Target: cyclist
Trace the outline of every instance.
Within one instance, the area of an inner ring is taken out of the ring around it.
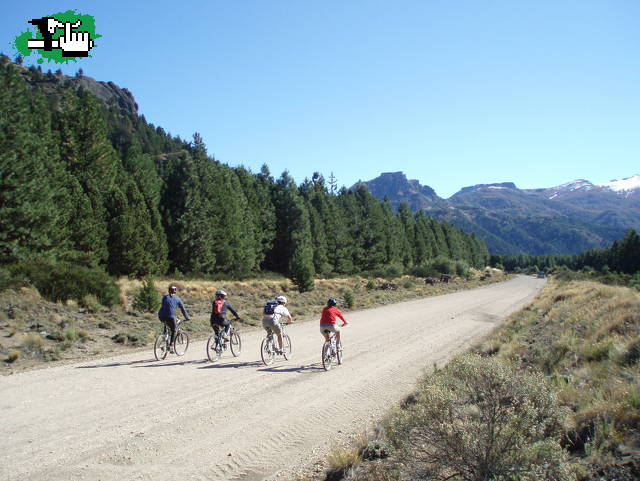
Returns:
[[[158,316],[161,322],[168,326],[171,332],[171,340],[170,347],[172,353],[173,351],[173,346],[175,339],[177,327],[176,308],[179,307],[185,319],[187,322],[190,318],[184,306],[183,302],[179,296],[177,296],[177,287],[174,285],[170,285],[168,289],[168,294],[163,296],[160,310],[158,312]]]
[[[227,297],[227,293],[221,289],[215,292],[215,298],[212,303],[212,311],[210,319],[210,323],[216,335],[218,335],[221,327],[224,328],[222,336],[225,340],[229,338],[230,327],[231,323],[225,316],[228,309],[235,317],[238,322],[241,318],[236,311],[225,298]]]
[[[282,354],[283,343],[282,332],[282,328],[279,320],[283,317],[288,318],[288,322],[290,323],[294,322],[292,316],[286,307],[287,299],[285,296],[278,296],[276,299],[277,305],[274,309],[272,314],[265,314],[262,321],[263,328],[267,331],[267,334],[276,333],[278,344],[277,354]]]
[[[337,307],[337,301],[334,297],[327,300],[327,306],[323,308],[320,323],[320,331],[328,343],[330,340],[330,335],[327,331],[336,333],[336,343],[338,349],[342,349],[341,340],[340,326],[337,325],[337,318],[341,319],[343,323],[342,326],[346,326],[348,324],[342,313]]]

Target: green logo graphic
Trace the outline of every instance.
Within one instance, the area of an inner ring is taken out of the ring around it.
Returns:
[[[45,59],[59,63],[67,63],[71,60],[75,61],[79,58],[90,57],[89,52],[96,47],[94,40],[102,36],[95,33],[95,20],[92,16],[78,13],[74,10],[69,10],[65,12],[56,13],[40,18],[33,19],[27,22],[37,27],[34,38],[32,31],[26,31],[16,37],[14,42],[15,50],[25,58],[35,52],[40,55],[36,63],[42,64]]]

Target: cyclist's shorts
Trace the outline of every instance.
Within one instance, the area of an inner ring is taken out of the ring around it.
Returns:
[[[267,332],[269,334],[274,333],[278,334],[282,333],[282,328],[279,321],[271,319],[265,318],[263,318],[262,323],[263,327]]]
[[[332,333],[338,332],[340,331],[340,327],[336,324],[320,324],[320,331],[323,335],[325,330],[327,330]]]
[[[229,320],[225,318],[211,318],[210,321],[210,325],[213,327],[215,325],[222,327],[226,327],[230,325],[231,324]]]

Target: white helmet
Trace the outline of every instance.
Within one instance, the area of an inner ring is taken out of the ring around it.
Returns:
[[[276,299],[277,302],[279,303],[286,304],[287,302],[287,298],[284,296],[278,296]]]
[[[220,296],[225,296],[226,298],[227,294],[226,292],[222,290],[217,290],[219,291],[216,291],[215,295]]]

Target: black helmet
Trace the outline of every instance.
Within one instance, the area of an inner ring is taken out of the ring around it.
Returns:
[[[329,298],[327,302],[327,306],[336,306],[337,304],[337,300],[334,298]]]
[[[177,287],[174,285],[170,285],[169,290],[168,288],[169,293],[173,293],[177,292]]]

